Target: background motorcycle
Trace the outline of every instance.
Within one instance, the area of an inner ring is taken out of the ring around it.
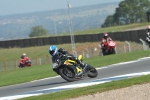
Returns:
[[[147,45],[148,43],[149,49],[150,47],[150,41],[146,40]]]
[[[102,48],[102,54],[103,56],[112,54],[116,54],[116,48],[115,50],[116,46],[116,42],[112,41],[108,41],[106,46],[105,46],[103,50]]]
[[[21,64],[20,61],[18,65],[19,68],[30,67],[31,65],[31,60],[29,59],[28,58],[25,62],[25,64]]]
[[[148,42],[148,45],[150,49],[150,42]]]
[[[56,67],[53,67],[53,70],[64,79],[68,81],[68,82],[72,82],[76,80],[77,78],[81,78],[86,76],[92,78],[93,78],[97,77],[98,73],[96,69],[90,65],[88,63],[87,66],[86,65],[85,69],[81,69],[83,68],[79,66],[81,65],[78,65],[76,61],[72,60],[70,60],[62,56],[61,55],[60,59],[56,60],[58,61],[58,63]],[[79,55],[78,59],[81,61],[82,61],[82,55]]]

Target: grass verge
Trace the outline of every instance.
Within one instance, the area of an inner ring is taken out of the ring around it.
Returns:
[[[144,30],[145,28],[146,30],[147,25],[149,25],[149,23],[147,22],[143,23],[138,23],[126,25],[113,26],[104,28],[99,28],[91,29],[87,30],[79,31],[74,32],[75,35],[88,34],[94,34],[99,33],[110,32],[108,33],[113,32],[117,32],[122,31],[131,30],[135,28],[139,29],[137,28],[141,29],[142,26]],[[69,33],[65,33],[63,34],[59,34],[62,35],[69,35]]]
[[[34,66],[26,68],[10,70],[8,71],[4,71],[0,72],[0,87],[3,86],[11,85],[16,84],[27,82],[40,79],[44,78],[53,77],[51,76],[56,76],[57,74],[52,71],[52,68],[51,64],[46,64],[48,65],[44,65]],[[135,51],[128,53],[119,54],[115,55],[104,56],[100,56],[89,58],[83,59],[84,62],[89,64],[95,67],[100,67],[108,65],[117,63],[124,62],[128,61],[133,60],[144,57],[148,57],[150,53],[150,51],[148,50],[146,51]]]

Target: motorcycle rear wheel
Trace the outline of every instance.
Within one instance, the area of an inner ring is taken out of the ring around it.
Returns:
[[[75,74],[73,70],[73,69],[65,67],[63,67],[59,69],[59,74],[61,77],[69,82],[71,82],[75,81]]]

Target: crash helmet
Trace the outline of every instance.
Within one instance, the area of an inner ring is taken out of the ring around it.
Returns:
[[[58,50],[56,46],[54,45],[53,45],[49,47],[49,52],[51,56],[55,56],[57,54]]]
[[[104,38],[107,38],[108,36],[108,34],[106,33],[104,33]]]
[[[150,32],[150,25],[149,25],[146,30],[147,33]]]
[[[26,53],[23,53],[22,56],[23,58],[26,57]]]

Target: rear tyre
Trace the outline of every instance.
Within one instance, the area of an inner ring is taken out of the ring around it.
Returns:
[[[24,66],[23,65],[19,63],[18,66],[19,68],[23,68]]]
[[[93,78],[97,77],[98,73],[96,69],[93,67],[89,65],[87,65],[87,69],[86,69],[88,77]]]
[[[73,69],[65,67],[63,67],[59,69],[59,74],[61,77],[69,82],[71,82],[75,81],[75,74],[73,70]]]
[[[150,49],[150,42],[148,42],[148,45]]]
[[[102,53],[103,56],[106,56],[107,54],[108,53],[103,50]]]

